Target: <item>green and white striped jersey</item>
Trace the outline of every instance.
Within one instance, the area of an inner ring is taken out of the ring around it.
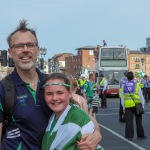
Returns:
[[[42,145],[42,150],[77,150],[76,142],[80,140],[81,136],[87,133],[93,133],[94,129],[94,125],[89,116],[82,110],[76,106],[72,105],[70,107],[70,104],[56,122],[55,118],[55,114],[52,115],[49,121],[49,123],[43,138]],[[96,150],[101,150],[101,147],[99,148]],[[53,120],[54,122],[55,120],[55,126],[54,124]],[[53,129],[52,127],[53,125]]]

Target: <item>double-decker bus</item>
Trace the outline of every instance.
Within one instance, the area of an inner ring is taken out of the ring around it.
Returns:
[[[113,46],[109,47],[100,47],[98,55],[98,59],[96,63],[95,64],[95,68],[98,75],[97,80],[98,85],[100,81],[99,77],[101,73],[102,73],[107,80],[108,84],[107,91],[107,95],[118,95],[119,93],[119,82],[124,76],[124,72],[128,70],[128,49],[124,46]]]

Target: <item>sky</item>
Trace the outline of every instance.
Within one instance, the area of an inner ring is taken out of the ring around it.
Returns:
[[[76,48],[83,47],[89,45],[93,46],[102,45],[105,39],[108,46],[114,46],[123,45],[127,46],[131,50],[136,50],[142,47],[146,47],[146,38],[150,37],[150,0],[0,0],[0,50],[7,50],[8,46],[6,40],[7,36],[18,26],[19,20],[23,19],[28,20],[28,26],[36,30],[40,47],[47,49],[47,54],[44,59],[52,58],[54,54],[65,53],[70,53],[77,54]]]

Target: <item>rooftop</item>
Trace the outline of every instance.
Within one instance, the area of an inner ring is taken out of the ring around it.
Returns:
[[[88,45],[83,47],[77,48],[74,50],[89,50],[93,49],[93,51],[96,47],[97,46],[92,46]]]
[[[133,50],[129,52],[131,53],[129,54],[150,54],[150,51],[141,51],[137,50]]]

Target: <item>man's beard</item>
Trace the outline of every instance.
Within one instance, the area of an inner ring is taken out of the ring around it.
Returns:
[[[36,66],[36,59],[33,60],[27,63],[23,63],[19,61],[18,61],[15,59],[13,59],[14,62],[16,67],[21,68],[19,69],[26,70],[27,71]]]

